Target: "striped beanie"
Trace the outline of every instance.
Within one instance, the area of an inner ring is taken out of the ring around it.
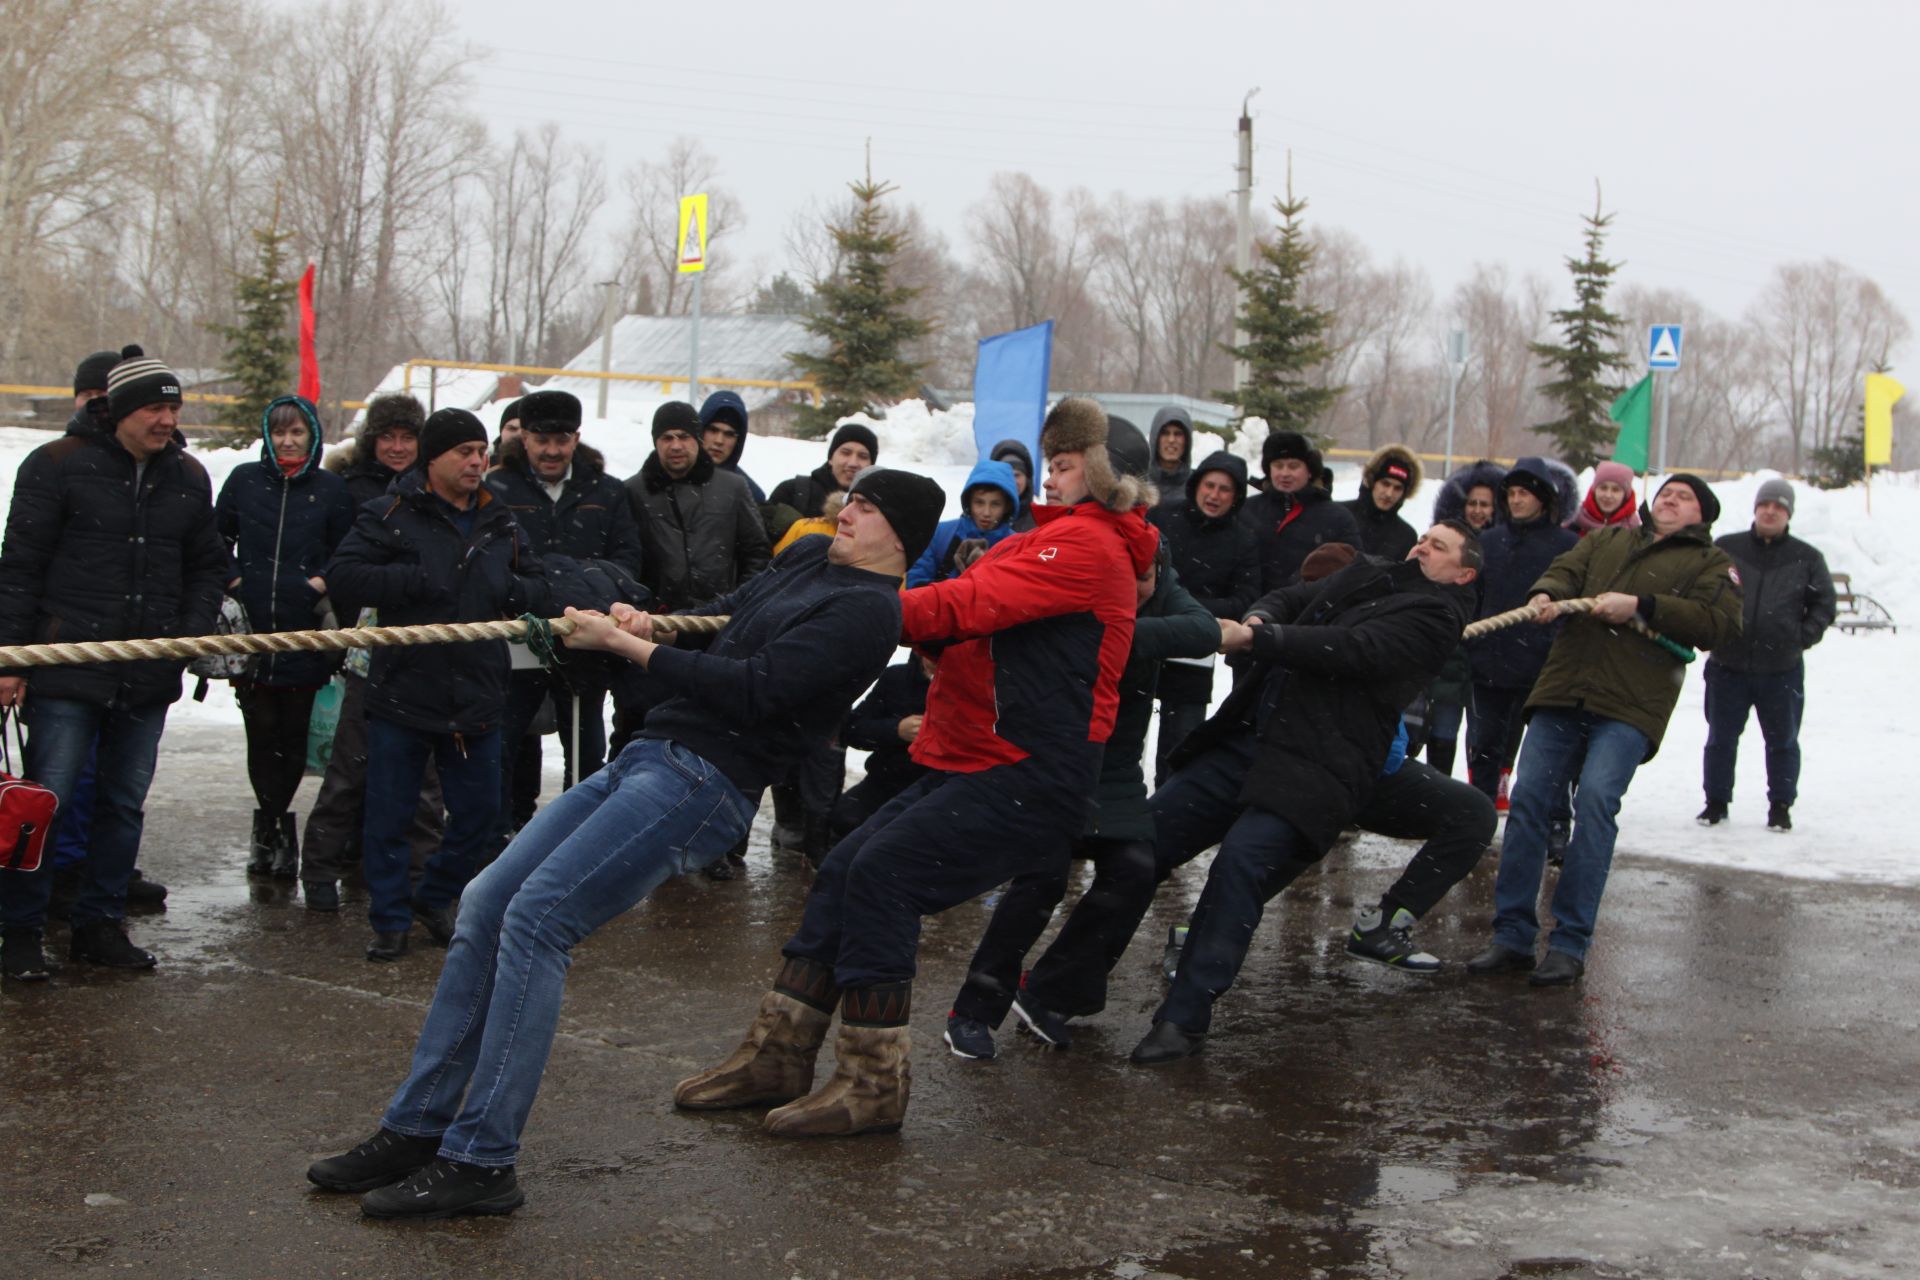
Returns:
[[[136,410],[157,403],[182,404],[182,388],[179,376],[158,360],[148,358],[135,358],[122,361],[113,368],[107,377],[108,420],[116,424]]]

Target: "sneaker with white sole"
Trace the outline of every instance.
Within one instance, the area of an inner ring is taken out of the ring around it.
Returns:
[[[1389,919],[1377,908],[1362,915],[1355,923],[1347,938],[1346,950],[1349,955],[1412,973],[1434,973],[1442,967],[1442,962],[1436,957],[1417,948],[1411,941],[1410,930],[1417,920],[1404,908],[1396,908]]]
[[[991,1060],[997,1056],[997,1049],[991,1028],[984,1021],[966,1017],[950,1012],[944,1035],[945,1042],[954,1055],[968,1060]]]

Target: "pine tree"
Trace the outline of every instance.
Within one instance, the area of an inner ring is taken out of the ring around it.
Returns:
[[[1559,376],[1541,388],[1562,410],[1561,416],[1532,430],[1555,438],[1563,459],[1577,471],[1609,457],[1618,428],[1607,411],[1622,389],[1629,362],[1619,349],[1622,318],[1606,310],[1604,298],[1612,277],[1622,264],[1603,260],[1600,252],[1612,215],[1602,213],[1597,183],[1595,213],[1585,217],[1585,257],[1565,259],[1574,281],[1575,306],[1550,313],[1564,334],[1562,343],[1529,343],[1529,350]]]
[[[850,223],[830,229],[844,259],[840,273],[817,288],[817,307],[804,323],[808,331],[828,341],[827,354],[790,353],[788,358],[819,385],[825,397],[822,407],[803,407],[795,423],[801,435],[817,438],[830,432],[840,419],[907,396],[917,388],[921,366],[902,358],[901,348],[931,331],[931,324],[907,314],[906,307],[921,291],[888,284],[892,262],[905,246],[905,235],[893,229],[879,201],[896,188],[872,180],[870,162],[864,180],[849,184],[858,204]]]
[[[1302,293],[1314,252],[1300,221],[1308,202],[1293,196],[1290,161],[1286,197],[1274,202],[1282,221],[1278,237],[1257,244],[1258,261],[1246,272],[1228,270],[1244,295],[1239,327],[1248,335],[1245,346],[1223,345],[1230,355],[1248,364],[1247,386],[1215,394],[1239,407],[1242,417],[1264,417],[1271,431],[1293,430],[1325,443],[1315,424],[1345,389],[1311,383],[1309,373],[1328,359],[1332,352],[1326,339],[1335,315],[1304,300]]]
[[[230,407],[231,417],[222,442],[239,446],[258,441],[268,404],[292,390],[290,367],[297,348],[289,323],[289,310],[297,294],[297,285],[283,276],[283,247],[291,235],[277,231],[277,210],[274,225],[252,232],[258,248],[254,272],[236,276],[236,324],[211,326],[225,340],[224,373],[235,386],[238,403]]]

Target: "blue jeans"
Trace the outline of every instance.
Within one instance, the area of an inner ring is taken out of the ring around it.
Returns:
[[[412,901],[431,911],[446,907],[457,898],[497,839],[496,823],[500,799],[499,731],[473,736],[419,731],[370,714],[366,719],[367,761],[362,840],[363,874],[370,894],[369,921],[376,932],[404,932],[412,927]],[[448,813],[445,839],[428,860],[416,891],[409,892],[411,859],[408,835],[420,802],[428,758],[434,759]]]
[[[1527,729],[1510,799],[1510,808],[1496,884],[1495,944],[1532,954],[1538,933],[1537,903],[1546,862],[1548,828],[1555,799],[1565,795],[1568,783],[1576,783],[1573,834],[1552,900],[1555,928],[1547,945],[1582,960],[1587,952],[1610,868],[1621,801],[1650,744],[1643,733],[1623,722],[1568,708],[1536,710]]]
[[[573,945],[630,908],[668,878],[712,863],[747,833],[755,808],[710,762],[676,743],[644,738],[632,741],[615,760],[545,807],[467,889],[451,946],[404,1083],[396,1091],[381,1123],[411,1137],[441,1136],[440,1157],[491,1167],[512,1165],[551,1050]]]
[[[74,925],[98,919],[118,920],[124,917],[126,888],[137,858],[144,822],[144,802],[153,777],[168,707],[164,702],[111,710],[85,702],[29,695],[21,710],[28,730],[24,764],[26,776],[55,792],[64,812],[97,741],[97,778],[82,890],[69,916]],[[9,927],[43,928],[52,889],[53,850],[49,847],[39,869],[33,872],[0,871],[0,922]]]
[[[1750,711],[1757,713],[1764,744],[1769,804],[1791,807],[1797,799],[1797,784],[1801,763],[1798,737],[1804,706],[1804,661],[1781,673],[1750,674],[1731,671],[1710,659],[1705,666],[1705,712],[1710,731],[1704,753],[1704,788],[1707,801],[1730,804],[1733,794],[1737,748]]]

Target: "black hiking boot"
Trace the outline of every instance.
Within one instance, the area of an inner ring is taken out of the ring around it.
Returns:
[[[125,899],[128,908],[150,911],[164,911],[168,890],[165,885],[147,878],[137,866],[132,872],[127,887]]]
[[[1792,823],[1788,806],[1776,803],[1770,805],[1767,820],[1768,829],[1775,832],[1786,833],[1792,831]]]
[[[272,872],[276,834],[275,823],[264,811],[256,809],[253,813],[250,843],[250,858],[245,868],[249,876],[268,876]]]
[[[30,927],[12,926],[0,931],[0,970],[8,981],[31,982],[47,981],[51,971],[45,957],[42,931]]]
[[[506,1215],[524,1203],[524,1193],[518,1188],[514,1167],[484,1167],[438,1158],[397,1183],[373,1189],[362,1199],[362,1213],[369,1218],[435,1220],[461,1215]]]
[[[1728,807],[1725,802],[1709,801],[1697,816],[1696,821],[1703,826],[1716,826],[1726,821],[1728,817]]]
[[[403,930],[392,932],[376,932],[366,950],[365,957],[369,962],[390,962],[399,960],[408,950],[408,932]]]
[[[1404,971],[1423,974],[1437,972],[1443,965],[1437,957],[1419,950],[1411,941],[1410,930],[1417,920],[1404,908],[1396,908],[1391,917],[1386,917],[1382,908],[1376,908],[1357,919],[1347,938],[1346,951],[1350,955]]]
[[[307,910],[322,913],[337,913],[340,908],[340,892],[337,882],[330,880],[324,881],[304,881],[302,887]]]
[[[157,964],[156,956],[131,943],[119,922],[107,919],[95,919],[74,924],[71,934],[69,956],[74,961],[106,967],[133,970],[152,970]]]
[[[434,1162],[441,1141],[441,1137],[411,1137],[383,1128],[373,1136],[345,1153],[315,1162],[307,1171],[308,1180],[322,1189],[336,1192],[363,1193],[398,1181]]]

